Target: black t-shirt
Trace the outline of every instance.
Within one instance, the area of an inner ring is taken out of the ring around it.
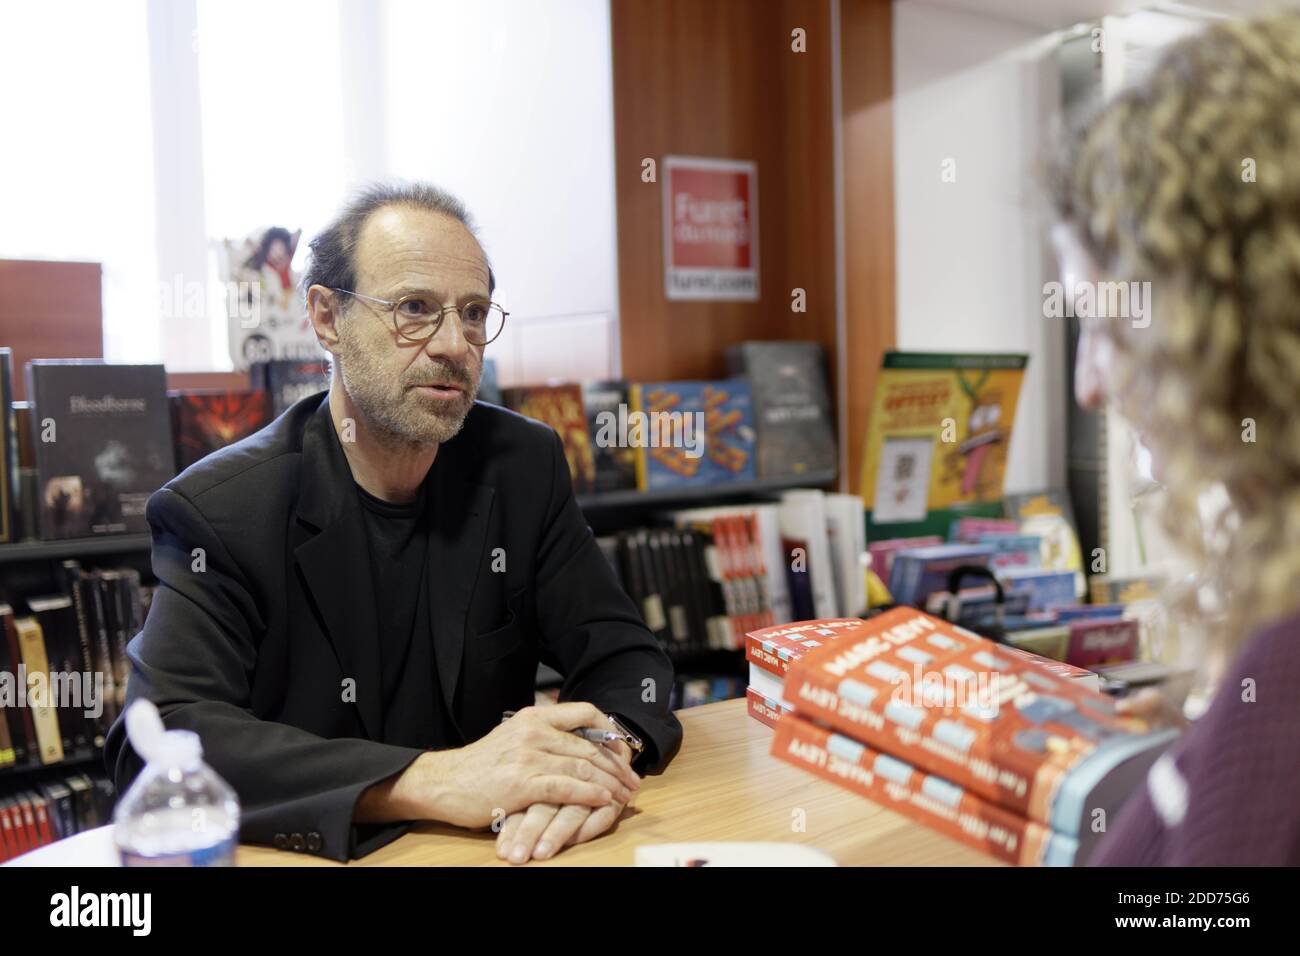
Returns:
[[[368,538],[376,612],[384,712],[383,741],[391,744],[427,748],[454,747],[451,725],[445,714],[433,651],[427,570],[428,512],[423,484],[415,501],[397,504],[386,502],[358,487]]]

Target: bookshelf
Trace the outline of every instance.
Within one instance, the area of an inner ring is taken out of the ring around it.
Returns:
[[[837,477],[834,471],[771,479],[761,479],[703,486],[649,491],[630,490],[576,495],[578,503],[585,513],[618,508],[654,506],[690,507],[694,504],[709,505],[801,487],[823,487],[833,484]]]
[[[141,534],[105,535],[101,537],[52,540],[28,540],[12,543],[0,544],[0,564],[32,561],[57,560],[148,551],[151,545],[151,535]]]

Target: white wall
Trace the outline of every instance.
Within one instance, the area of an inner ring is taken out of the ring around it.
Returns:
[[[548,377],[599,378],[616,370],[617,289],[611,40],[608,0],[567,0],[563,3],[537,3],[530,0],[389,0],[385,9],[385,71],[388,172],[401,177],[429,179],[461,196],[473,214],[498,279],[498,300],[512,313],[502,338],[489,347],[503,384],[540,381]]]
[[[905,0],[894,0],[895,186],[898,349],[921,351],[1015,351],[1031,355],[1009,452],[1006,491],[1013,492],[1065,484],[1064,328],[1060,321],[1043,318],[1042,285],[1052,277],[1038,198],[1041,162],[1045,154],[1044,123],[1059,98],[1052,61],[1044,61],[1044,31],[996,19]],[[942,181],[943,163],[955,160],[955,182]]]

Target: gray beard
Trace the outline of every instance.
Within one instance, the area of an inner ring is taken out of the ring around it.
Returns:
[[[375,367],[363,350],[351,347],[345,357],[337,357],[336,367],[351,401],[365,419],[380,444],[392,448],[428,447],[448,441],[461,431],[477,394],[479,382],[475,380],[460,400],[432,406],[403,385],[395,396],[389,393],[386,384],[392,373]]]

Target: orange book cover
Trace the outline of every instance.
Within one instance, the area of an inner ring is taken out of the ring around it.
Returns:
[[[595,459],[580,384],[553,384],[508,388],[503,390],[503,397],[508,407],[522,415],[542,422],[555,429],[562,441],[575,493],[591,492],[595,481]]]
[[[956,785],[893,756],[885,754],[794,715],[783,715],[777,723],[771,753],[777,758],[807,770],[828,781],[870,799],[1005,862],[1017,865],[1072,865],[1076,856],[1077,841],[982,799]]]
[[[859,633],[866,623],[859,619],[805,621],[771,626],[747,632],[745,639],[746,660],[784,680],[791,664],[803,655],[829,641],[838,639],[845,634]]]
[[[750,686],[746,691],[747,707],[749,714],[762,723],[770,727],[775,727],[780,716],[788,712],[781,702],[767,697]]]
[[[1118,717],[1111,699],[971,632],[909,607],[899,607],[860,623],[858,628],[789,662],[784,695],[797,714],[823,722],[836,731],[950,781],[982,797],[1063,833],[1091,841],[1104,832],[1109,817],[1144,778],[1147,769],[1177,732],[1170,730],[1151,732],[1142,722]]]

